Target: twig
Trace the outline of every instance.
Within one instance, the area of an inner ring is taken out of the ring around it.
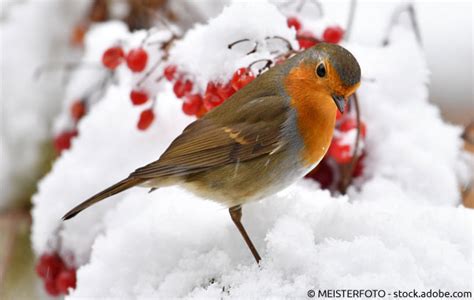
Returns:
[[[236,45],[240,43],[247,42],[251,42],[251,40],[247,38],[239,40],[238,40],[229,44],[228,45],[228,49],[230,50]],[[258,47],[258,43],[259,42],[255,41],[255,45],[253,49],[247,53],[245,54],[248,55],[249,55],[256,52]]]
[[[294,50],[290,42],[286,39],[280,36],[272,36],[270,37],[266,37],[265,40],[276,39],[278,39],[284,41],[287,47],[287,51],[292,51]]]
[[[355,108],[356,114],[356,136],[354,150],[353,150],[351,162],[349,164],[346,168],[344,168],[340,184],[340,192],[344,194],[347,192],[347,189],[351,182],[352,182],[353,174],[358,158],[357,154],[359,149],[360,133],[360,109],[358,101],[357,93],[354,93],[352,97]]]
[[[416,41],[418,42],[419,46],[422,46],[422,42],[421,33],[419,28],[415,9],[412,3],[406,5],[404,5],[399,8],[398,11],[394,12],[387,30],[386,36],[383,41],[383,46],[385,46],[389,44],[390,36],[393,28],[399,21],[400,15],[407,10],[410,20],[411,27],[415,35]]]
[[[263,71],[264,70],[270,68],[270,67],[273,63],[273,61],[269,59],[260,59],[258,60],[257,60],[248,65],[248,69],[249,69],[254,65],[260,62],[266,62],[266,63],[263,67],[258,69],[258,73],[257,76],[261,74]]]
[[[344,39],[345,41],[349,41],[350,36],[354,22],[356,9],[357,5],[357,1],[355,0],[351,0],[350,4],[348,20],[347,21],[345,33],[344,35]]]

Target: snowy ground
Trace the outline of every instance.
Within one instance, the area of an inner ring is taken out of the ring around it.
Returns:
[[[168,91],[158,95],[155,124],[146,132],[136,131],[135,124],[141,109],[134,108],[128,99],[130,77],[121,72],[118,86],[113,86],[79,125],[80,135],[54,165],[53,171],[40,182],[39,191],[33,199],[33,243],[36,254],[59,248],[63,255],[79,266],[77,288],[68,299],[107,298],[220,298],[305,297],[308,289],[363,288],[384,289],[388,291],[418,289],[473,290],[473,212],[460,206],[459,186],[468,179],[467,159],[461,149],[460,129],[442,122],[439,110],[427,101],[428,70],[422,53],[409,33],[400,28],[394,35],[393,43],[385,48],[347,44],[361,63],[364,80],[359,92],[363,117],[367,125],[367,164],[364,175],[345,197],[334,197],[311,181],[302,180],[281,193],[244,207],[243,222],[263,257],[261,266],[257,266],[233,224],[226,209],[214,203],[200,199],[177,187],[162,188],[150,194],[144,189],[134,188],[87,210],[68,222],[61,223],[60,218],[66,211],[92,194],[128,175],[130,171],[159,157],[172,139],[192,120],[181,112],[181,103]]]

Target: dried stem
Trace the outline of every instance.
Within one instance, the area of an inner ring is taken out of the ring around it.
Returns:
[[[265,69],[269,69],[270,67],[273,63],[273,61],[269,59],[261,59],[257,60],[248,65],[248,69],[249,69],[254,65],[260,62],[266,62],[266,63],[263,67],[258,69],[258,73],[257,76],[261,74]]]
[[[340,189],[339,189],[342,194],[346,193],[348,187],[352,181],[354,169],[358,159],[357,153],[358,154],[360,138],[360,109],[358,101],[357,93],[354,93],[352,97],[355,108],[356,114],[356,136],[354,150],[353,150],[351,162],[345,167],[341,168],[342,176],[340,184]]]
[[[355,0],[351,0],[350,4],[348,20],[347,21],[344,37],[344,41],[348,41],[352,32],[352,28],[354,23],[356,9],[357,5],[357,1]]]
[[[239,40],[238,40],[232,43],[228,44],[228,49],[232,49],[235,45],[245,42],[251,42],[251,40],[247,38]],[[253,49],[247,53],[245,54],[248,55],[249,55],[256,52],[258,47],[258,43],[259,42],[255,41],[255,45]]]
[[[422,41],[421,34],[418,23],[415,9],[412,3],[409,4],[405,5],[404,5],[399,8],[398,11],[394,12],[389,25],[385,39],[383,41],[383,45],[385,46],[389,44],[390,37],[393,27],[397,24],[402,13],[406,11],[408,13],[410,20],[410,24],[413,31],[415,35],[415,37],[419,45],[422,46]]]
[[[284,41],[287,47],[287,51],[292,51],[294,50],[290,42],[286,39],[280,36],[272,36],[270,37],[266,37],[265,40],[276,39],[278,39]]]

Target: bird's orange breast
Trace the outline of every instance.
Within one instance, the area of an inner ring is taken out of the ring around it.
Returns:
[[[336,107],[330,94],[322,83],[315,79],[314,66],[302,64],[291,70],[284,82],[285,88],[291,99],[290,104],[297,111],[297,125],[304,144],[301,154],[303,162],[307,166],[317,163],[323,158],[329,147],[333,134],[335,123]]]

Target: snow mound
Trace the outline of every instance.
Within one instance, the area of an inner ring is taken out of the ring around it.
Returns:
[[[204,25],[197,25],[192,29],[188,31],[182,40],[177,42],[170,55],[170,61],[177,66],[179,70],[184,71],[195,76],[194,80],[201,90],[205,90],[207,83],[213,81],[222,83],[228,81],[236,70],[242,67],[247,67],[251,62],[275,56],[270,51],[286,52],[287,44],[281,40],[266,39],[277,36],[289,41],[294,49],[298,49],[295,30],[287,27],[285,16],[273,5],[264,0],[255,2],[235,1],[232,6],[227,6],[221,14]],[[249,41],[235,45],[232,49],[228,49],[228,45],[247,38]],[[256,42],[257,46],[255,54],[245,55],[254,48]]]
[[[428,73],[422,52],[407,31],[393,35],[392,44],[383,48],[346,44],[360,62],[364,79],[359,95],[363,117],[367,126],[367,153],[365,173],[345,197],[334,197],[311,182],[303,180],[278,194],[244,207],[243,221],[263,259],[261,267],[257,266],[225,209],[217,204],[196,197],[178,187],[163,188],[149,194],[145,189],[135,188],[92,207],[70,221],[62,223],[60,219],[65,212],[91,195],[125,177],[136,168],[157,159],[169,144],[192,119],[181,113],[181,104],[168,89],[157,97],[156,122],[145,133],[134,128],[140,109],[133,107],[128,98],[131,80],[126,73],[119,73],[118,84],[110,87],[103,98],[79,125],[80,136],[74,140],[72,148],[58,159],[51,173],[41,181],[34,199],[32,241],[37,254],[57,249],[79,267],[77,287],[69,299],[96,298],[219,298],[305,297],[308,289],[364,288],[472,290],[472,272],[473,212],[457,206],[460,202],[458,187],[469,175],[459,135],[461,129],[442,122],[439,111],[427,101]],[[208,57],[204,55],[195,64],[205,77],[213,77],[236,68],[223,65],[224,54],[214,53],[213,66],[206,66]],[[229,19],[246,7],[239,4],[223,11]],[[237,25],[224,23],[219,17],[209,22],[222,22],[223,30]],[[196,42],[195,48],[200,49],[211,37]],[[183,62],[190,56],[183,52]],[[274,26],[287,28],[285,23]],[[267,13],[277,15],[271,8]],[[175,52],[177,61],[181,54]]]

